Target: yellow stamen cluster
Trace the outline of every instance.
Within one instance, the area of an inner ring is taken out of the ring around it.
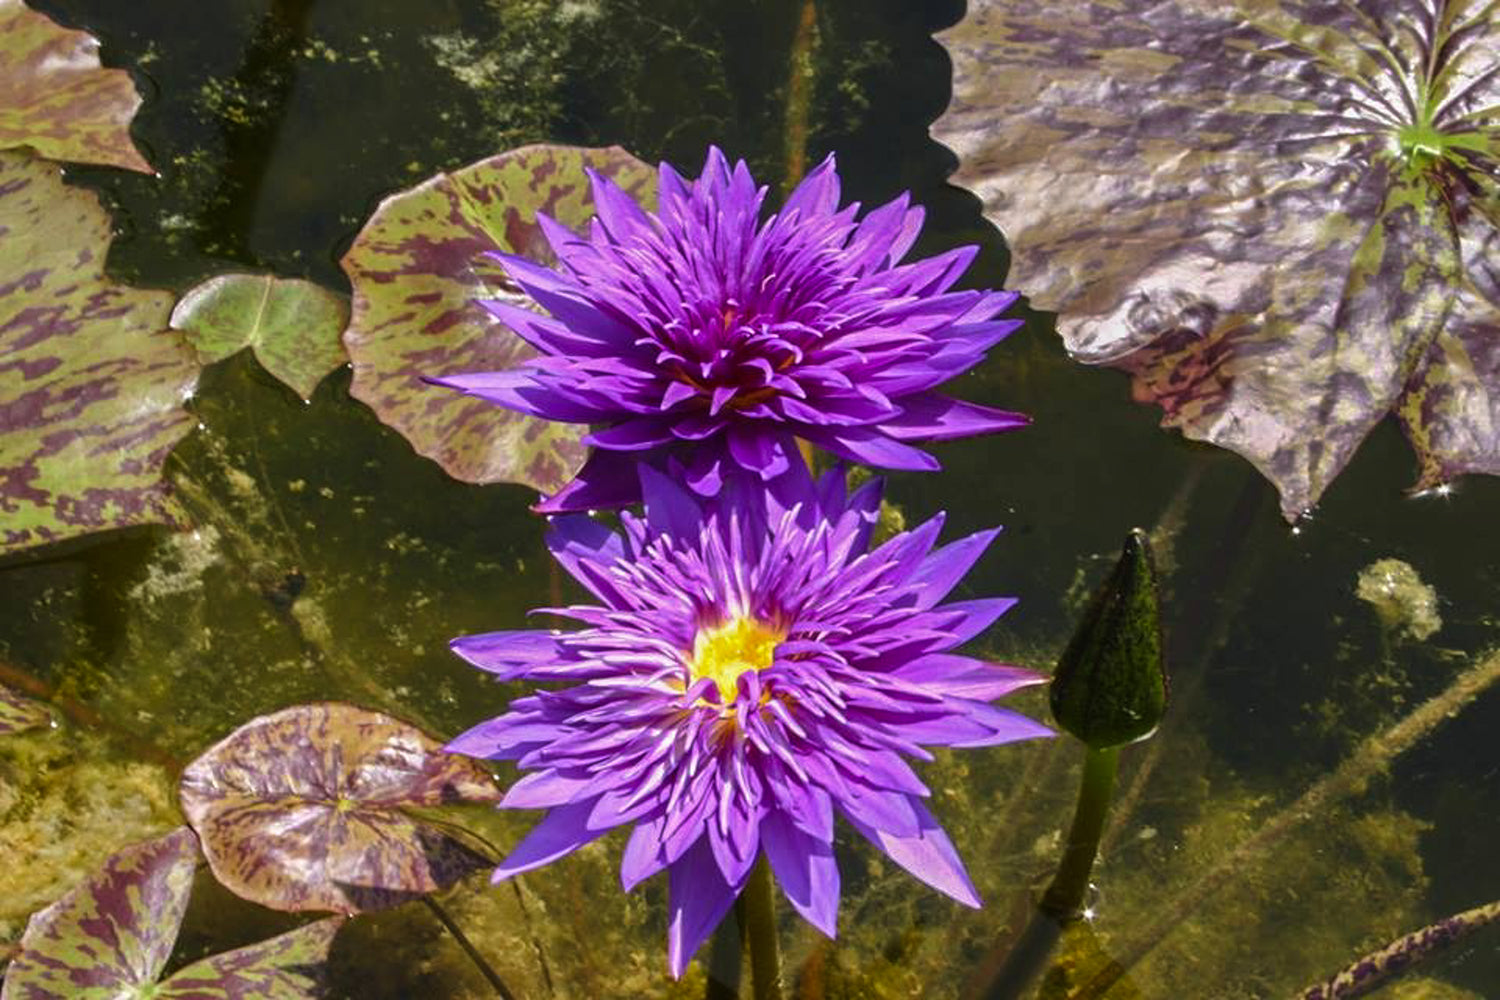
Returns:
[[[738,616],[717,627],[701,629],[696,636],[689,665],[693,681],[707,677],[714,681],[719,690],[722,702],[726,707],[734,702],[737,692],[737,680],[742,673],[752,670],[762,670],[771,665],[777,645],[785,638],[785,633],[768,624],[746,616]]]

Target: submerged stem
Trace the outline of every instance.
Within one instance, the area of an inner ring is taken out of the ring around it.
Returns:
[[[425,895],[420,898],[454,938],[462,949],[499,996],[506,1000],[516,1000],[515,994],[511,992],[500,977],[473,945],[459,927],[437,901],[430,896]]]
[[[745,931],[750,952],[753,992],[754,1000],[781,1000],[782,995],[779,950],[775,913],[774,889],[771,870],[767,859],[763,853],[756,863],[742,895]]]
[[[792,43],[784,120],[784,165],[783,192],[788,194],[805,175],[811,104],[815,78],[814,54],[818,41],[817,14],[814,0],[802,0],[797,25]]]

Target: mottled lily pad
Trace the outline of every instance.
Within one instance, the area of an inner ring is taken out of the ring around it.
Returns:
[[[171,520],[160,472],[168,451],[194,424],[182,404],[196,384],[198,369],[190,349],[166,326],[172,295],[113,284],[103,273],[112,224],[93,193],[65,186],[56,166],[21,152],[0,152],[0,554],[103,529]]]
[[[241,897],[282,911],[330,910],[349,914],[392,906],[451,884],[469,872],[494,864],[465,842],[408,811],[458,803],[495,804],[500,796],[493,778],[473,760],[444,752],[440,743],[414,727],[381,714],[341,703],[301,705],[250,721],[188,766],[179,789],[183,808],[219,881]]]
[[[14,734],[50,725],[51,719],[50,714],[44,705],[26,698],[0,684],[0,736]]]
[[[0,149],[27,145],[49,159],[110,165],[149,173],[153,170],[132,144],[128,126],[141,101],[128,72],[102,68],[97,56],[98,41],[85,32],[64,29],[45,16],[26,7],[20,0],[0,0]]]
[[[497,249],[551,262],[550,251],[534,219],[539,210],[573,229],[581,229],[594,212],[584,167],[591,167],[641,199],[655,200],[655,171],[618,148],[592,149],[539,145],[524,147],[433,178],[383,201],[342,261],[353,285],[352,318],[344,339],[354,366],[353,392],[424,455],[437,461],[455,478],[472,483],[516,482],[551,493],[572,477],[586,455],[580,426],[540,421],[422,381],[423,377],[457,372],[506,369],[535,354],[531,348],[472,301],[514,294],[521,305],[529,303],[482,254]]]
[[[248,346],[263,367],[307,401],[322,378],[348,360],[340,339],[348,317],[347,298],[311,282],[297,279],[278,279],[271,275],[225,274],[213,277],[187,292],[172,310],[171,327],[182,331],[204,364],[217,362]]]
[[[162,981],[158,979],[170,956],[186,910],[198,856],[196,837],[185,827],[163,837],[117,852],[98,872],[30,919],[17,956],[7,970],[0,1000],[116,1000],[139,997],[176,1000],[253,999],[297,1000],[320,995],[323,964],[342,918],[324,919],[261,943],[198,961]]]
[[[1464,472],[1500,472],[1500,180],[1500,8],[1483,0],[1239,0],[1125,0],[1110,4],[1037,5],[1016,0],[972,0],[967,18],[942,36],[956,66],[953,102],[932,132],[961,157],[956,182],[973,189],[1012,245],[1014,283],[1043,308],[1056,309],[1067,347],[1077,359],[1130,371],[1136,399],[1160,404],[1166,425],[1241,453],[1277,486],[1288,518],[1314,504],[1375,424],[1395,411],[1419,457],[1418,489],[1434,486]]]

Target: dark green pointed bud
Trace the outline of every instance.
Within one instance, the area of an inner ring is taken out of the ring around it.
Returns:
[[[1150,735],[1158,725],[1166,706],[1167,686],[1163,662],[1157,584],[1146,533],[1134,528],[1127,537],[1120,559],[1107,581],[1092,599],[1053,676],[1050,690],[1051,710],[1059,726],[1095,750],[1129,743]]]

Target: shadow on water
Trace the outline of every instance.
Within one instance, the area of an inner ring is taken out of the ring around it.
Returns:
[[[219,226],[240,239],[235,255],[254,260],[251,237],[261,203],[266,194],[267,173],[278,152],[278,145],[298,77],[297,52],[305,40],[309,19],[317,0],[273,0],[246,48],[242,65],[228,83],[254,112],[241,118],[221,117],[224,166],[212,201],[223,206]]]

